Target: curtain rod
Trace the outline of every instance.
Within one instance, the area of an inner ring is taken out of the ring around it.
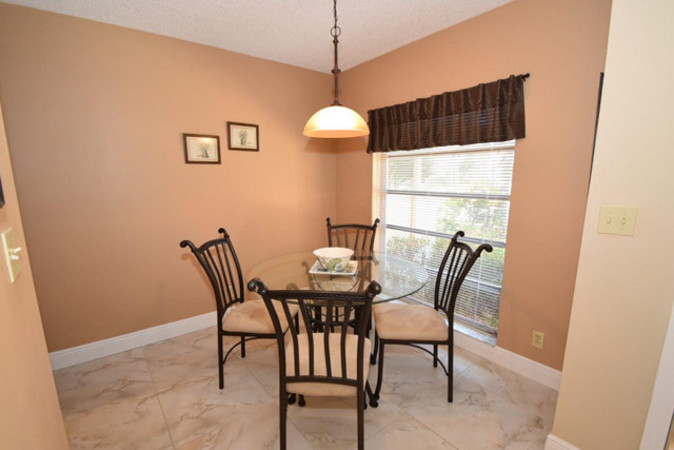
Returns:
[[[530,77],[530,73],[526,73],[522,75],[521,75],[526,82],[526,79]]]

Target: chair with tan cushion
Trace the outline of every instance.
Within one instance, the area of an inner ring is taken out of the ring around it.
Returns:
[[[254,279],[248,283],[248,289],[261,295],[274,324],[278,346],[279,366],[280,441],[282,450],[286,448],[286,418],[289,393],[311,396],[351,396],[356,398],[358,430],[358,449],[364,449],[364,424],[365,392],[373,402],[371,389],[367,381],[371,343],[366,336],[367,323],[366,319],[370,316],[373,298],[381,292],[381,287],[373,281],[364,292],[345,292],[306,290],[269,290],[260,279]],[[310,309],[318,305],[326,311],[326,322],[322,332],[314,332]],[[292,321],[292,306],[298,305],[306,333],[301,334],[299,324]],[[349,332],[355,314],[359,314],[358,321],[359,325],[354,335]],[[283,323],[290,323],[288,331],[284,329]],[[340,308],[341,314],[335,314],[336,308]]]
[[[458,231],[453,237],[440,265],[436,280],[434,295],[434,307],[396,301],[378,304],[373,309],[375,324],[375,351],[379,353],[379,368],[373,406],[377,403],[381,389],[383,377],[384,353],[386,345],[410,345],[432,354],[434,368],[440,363],[448,377],[448,402],[453,402],[453,323],[456,300],[460,289],[467,275],[483,251],[492,252],[492,247],[488,244],[482,244],[474,250],[468,245],[457,240],[464,235],[464,231]],[[448,362],[447,367],[438,359],[438,345],[448,345]],[[419,345],[430,344],[434,347],[432,353]]]
[[[223,227],[218,230],[223,237],[207,241],[197,248],[190,240],[184,240],[179,244],[182,248],[189,247],[206,274],[214,293],[217,309],[219,388],[224,389],[224,365],[229,355],[237,346],[241,345],[241,357],[245,359],[245,342],[249,340],[263,338],[271,339],[276,337],[275,328],[263,299],[252,299],[244,301],[243,279],[239,262],[229,235]],[[223,336],[236,336],[241,338],[230,348],[223,357]],[[296,305],[290,305],[290,316],[297,320],[297,313],[299,309]],[[284,330],[288,328],[288,322],[284,317],[279,324]]]

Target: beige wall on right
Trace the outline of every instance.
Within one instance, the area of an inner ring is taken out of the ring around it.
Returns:
[[[606,65],[606,74],[593,173],[587,208],[562,379],[553,429],[553,435],[583,449],[635,449],[639,447],[674,297],[674,234],[671,229],[674,219],[673,142],[674,94],[671,88],[674,75],[674,29],[670,23],[674,14],[674,3],[670,0],[653,0],[645,3],[634,0],[616,0],[613,5]],[[596,232],[599,208],[604,205],[625,205],[639,208],[634,237],[600,234]]]
[[[562,366],[589,182],[600,73],[604,66],[611,1],[607,0],[568,0],[562,1],[516,0],[508,4],[346,71],[343,77],[342,103],[364,114],[371,109],[408,101],[507,77],[511,74],[532,73],[525,84],[526,138],[517,141],[498,338],[498,346],[558,369]],[[337,159],[337,211],[339,220],[369,222],[371,218],[372,157],[365,153],[366,139],[350,139],[341,143]],[[541,351],[531,346],[532,329],[545,332],[545,348]]]

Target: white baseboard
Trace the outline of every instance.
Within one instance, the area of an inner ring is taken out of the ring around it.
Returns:
[[[216,325],[216,311],[208,313],[127,334],[58,351],[49,354],[52,370],[56,370],[99,358],[139,347]]]
[[[177,336],[213,326],[216,322],[216,311],[127,334],[55,352],[49,354],[52,370],[56,370],[164,340]],[[455,344],[484,358],[558,391],[561,377],[561,372],[509,351],[458,332],[455,332]]]
[[[549,434],[546,440],[544,450],[581,450],[575,446],[552,434]]]
[[[456,331],[454,337],[456,345],[517,373],[558,391],[561,378],[561,372],[557,370],[497,346],[494,346]]]

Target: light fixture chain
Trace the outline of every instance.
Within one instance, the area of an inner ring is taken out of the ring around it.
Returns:
[[[334,101],[332,105],[321,109],[314,114],[307,122],[304,129],[303,134],[308,137],[325,138],[341,138],[365,136],[369,133],[369,128],[367,124],[359,114],[353,110],[342,106],[338,99],[339,89],[338,82],[340,71],[338,63],[338,51],[339,37],[341,30],[338,25],[337,4],[337,0],[333,0],[334,25],[331,29],[331,34],[333,38],[334,52],[334,65],[332,72],[334,79]]]
[[[338,46],[339,42],[338,38],[341,33],[341,29],[337,26],[337,0],[334,0],[334,18],[335,22],[333,27],[331,31],[331,35],[333,36],[334,51],[334,66],[332,71],[334,78],[334,98],[333,105],[341,105],[338,98],[338,78],[341,71],[338,65]]]
[[[341,28],[337,25],[338,21],[337,10],[337,2],[338,1],[334,0],[334,9],[333,7],[334,15],[334,25],[331,31],[331,35],[334,37],[338,37],[341,33]]]

